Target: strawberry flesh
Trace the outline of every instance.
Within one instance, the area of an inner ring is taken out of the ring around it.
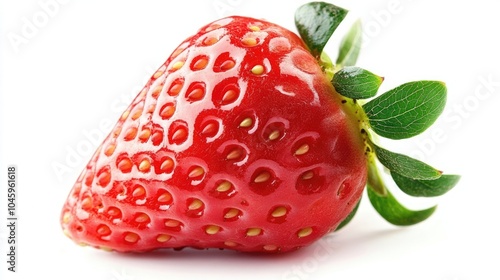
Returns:
[[[343,107],[342,101],[299,37],[290,31],[269,22],[245,17],[228,17],[207,25],[180,45],[152,77],[118,121],[113,130],[98,149],[75,183],[62,210],[61,222],[64,232],[75,242],[109,250],[139,252],[162,248],[222,248],[254,252],[285,252],[308,245],[334,229],[354,208],[364,189],[367,174],[364,147],[355,115]]]

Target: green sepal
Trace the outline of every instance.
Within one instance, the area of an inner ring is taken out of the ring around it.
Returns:
[[[349,11],[328,3],[322,2],[311,2],[301,6],[296,10],[295,17],[295,24],[301,37],[309,49],[312,55],[318,59],[331,36],[335,30],[345,17]]]
[[[432,197],[439,196],[444,194],[450,190],[458,183],[460,179],[460,175],[443,175],[437,179],[433,180],[420,180],[408,178],[399,174],[395,172],[391,172],[391,176],[399,188],[405,193],[411,196],[418,197]]]
[[[383,82],[383,78],[367,70],[357,67],[353,66],[349,66],[343,68],[335,73],[333,77],[332,83],[335,88],[337,92],[346,97],[354,99],[366,99],[375,96],[382,82]]]
[[[362,39],[362,25],[360,20],[357,20],[351,27],[347,34],[343,38],[340,44],[339,49],[339,54],[336,63],[338,68],[345,66],[351,66],[355,65],[359,55],[361,49]]]
[[[339,224],[335,230],[336,231],[337,231],[344,227],[352,220],[356,213],[359,207],[361,200],[361,198],[357,203],[355,207],[354,208],[344,220]]]
[[[406,83],[391,90],[370,101],[363,106],[371,127],[378,135],[392,139],[403,139],[412,137],[421,133],[431,126],[443,111],[446,103],[446,87],[444,83],[437,81],[415,81]]]
[[[387,193],[385,196],[381,196],[374,191],[369,185],[367,189],[369,199],[371,203],[378,213],[387,221],[392,224],[399,226],[408,226],[416,224],[425,220],[433,214],[437,206],[422,210],[417,210],[417,211],[408,209],[399,203],[391,193],[387,189]]]
[[[329,81],[331,81],[333,79],[335,68],[332,61],[328,55],[324,52],[322,52],[320,56],[319,63],[322,68],[322,70],[325,74],[328,80]]]
[[[392,172],[397,173],[408,178],[420,180],[433,180],[437,179],[441,176],[442,172],[423,162],[405,155],[389,151],[376,145],[372,143],[377,157],[380,162],[383,165]]]

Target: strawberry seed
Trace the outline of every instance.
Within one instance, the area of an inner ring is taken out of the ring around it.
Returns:
[[[230,208],[225,212],[224,217],[224,219],[232,219],[240,215],[241,213],[241,211],[235,208]]]
[[[194,199],[188,206],[188,210],[197,210],[201,209],[204,205],[204,204],[201,200],[197,199]]]
[[[219,232],[221,228],[218,226],[214,225],[210,225],[205,228],[205,232],[210,235],[213,235]]]
[[[310,227],[305,227],[307,228],[304,228],[300,230],[299,230],[297,234],[299,238],[301,238],[309,236],[313,231],[314,230]]]
[[[246,232],[246,236],[247,236],[251,237],[260,235],[262,233],[262,229],[260,228],[248,228]]]
[[[224,182],[220,183],[216,189],[219,192],[225,192],[231,189],[232,185],[231,182],[227,181],[222,181]]]
[[[302,145],[296,150],[294,154],[297,155],[303,155],[307,153],[309,151],[310,147],[308,144],[304,144]]]
[[[135,233],[131,232],[129,232],[125,234],[124,240],[129,243],[136,243],[139,239],[139,235]]]
[[[151,164],[149,160],[148,159],[144,159],[140,162],[139,167],[139,171],[144,172],[148,172],[150,170]]]
[[[262,75],[264,72],[264,66],[262,65],[255,65],[251,70],[252,73],[256,75]]]
[[[265,171],[264,171],[259,174],[259,175],[254,178],[254,183],[262,183],[267,181],[271,178],[271,174],[269,172]]]
[[[284,207],[283,206],[279,206],[275,208],[271,214],[272,217],[277,218],[282,217],[286,215],[288,210]]]
[[[161,243],[167,242],[167,241],[171,239],[171,236],[166,234],[161,234],[157,236],[156,240]]]
[[[135,197],[140,197],[145,195],[146,193],[145,188],[142,186],[137,184],[134,189],[132,193],[132,196]]]
[[[267,245],[263,246],[263,249],[266,251],[274,251],[278,249],[279,248],[275,245]]]
[[[243,119],[240,124],[239,127],[247,128],[248,127],[252,126],[253,122],[252,118],[248,117],[244,119]]]
[[[205,172],[203,168],[199,166],[194,167],[189,173],[188,176],[190,178],[195,178],[203,175]]]

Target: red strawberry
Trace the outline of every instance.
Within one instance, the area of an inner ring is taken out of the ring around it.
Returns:
[[[182,43],[159,69],[125,112],[78,179],[63,209],[62,222],[64,230],[74,241],[121,251],[141,251],[164,247],[206,247],[229,248],[243,251],[276,250],[286,251],[309,244],[335,228],[356,205],[366,183],[366,163],[362,141],[354,118],[342,109],[339,97],[314,58],[297,35],[272,23],[245,17],[229,17],[210,24]]]
[[[62,210],[61,221],[64,232],[75,242],[118,251],[144,251],[162,248],[224,248],[242,251],[289,251],[310,244],[338,226],[356,206],[367,181],[367,167],[366,146],[370,147],[363,125],[363,115],[351,108],[361,108],[339,95],[316,59],[297,35],[277,25],[261,20],[243,17],[228,17],[207,25],[180,45],[152,77],[121,117],[112,131],[95,153],[75,184]]]

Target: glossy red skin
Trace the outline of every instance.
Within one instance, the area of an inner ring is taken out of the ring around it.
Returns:
[[[146,251],[161,248],[223,248],[245,251],[285,252],[308,245],[334,229],[351,211],[360,197],[365,186],[367,173],[363,141],[360,136],[356,118],[343,108],[341,100],[299,37],[282,27],[260,20],[240,17],[229,17],[205,26],[194,36],[183,42],[152,78],[119,120],[114,129],[96,152],[75,184],[62,210],[61,223],[64,231],[75,242],[118,251]],[[222,97],[229,84],[240,94],[221,105]],[[204,83],[205,92],[197,97],[189,96],[193,83]],[[168,94],[172,82],[182,78],[185,82],[179,93]],[[273,176],[263,183],[254,183],[255,178],[265,169]],[[219,192],[215,189],[225,179],[233,184],[229,191]],[[223,215],[228,208],[240,209],[238,216],[226,220]],[[196,165],[202,167],[205,174],[192,178],[187,176]],[[275,218],[271,213],[280,205],[287,209],[285,216]],[[175,104],[174,114],[164,112],[165,120],[160,116],[165,104]],[[304,155],[295,155],[295,151],[305,142],[311,147]],[[187,210],[193,199],[198,199],[204,203],[200,209]],[[228,159],[228,153],[237,148],[244,153],[236,159]],[[167,157],[173,160],[173,167],[159,170],[162,163]],[[140,172],[140,163],[145,159],[152,163],[150,168]],[[247,116],[254,120],[250,128],[239,125]],[[134,166],[120,165],[124,172],[117,167],[123,158],[129,158]],[[258,236],[247,236],[248,228],[261,228]],[[264,65],[263,74],[251,73],[254,65]],[[218,123],[218,129],[207,131],[206,122]],[[223,62],[232,59],[235,64],[230,70],[223,67]],[[308,236],[299,236],[300,230],[311,227],[312,231]],[[268,135],[275,130],[281,131],[279,137],[271,140]],[[217,226],[219,230],[211,234],[206,232],[208,226]],[[313,170],[313,178],[303,180],[304,174]],[[176,70],[178,61],[184,61],[183,66]],[[165,222],[169,219],[178,220],[179,224]],[[142,133],[144,128],[149,128],[151,134]],[[162,201],[157,198],[167,192]],[[203,57],[209,62],[204,66]],[[213,37],[218,40],[204,40]]]

